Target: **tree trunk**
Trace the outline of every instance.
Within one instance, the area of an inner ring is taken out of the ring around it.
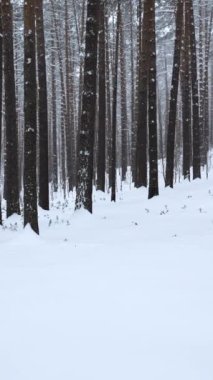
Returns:
[[[183,137],[183,175],[185,179],[190,179],[190,172],[191,150],[191,93],[190,89],[191,83],[190,60],[190,55],[189,57],[190,49],[190,40],[189,36],[190,30],[190,21],[188,12],[184,12],[185,14],[184,30],[183,37],[182,57],[181,72],[181,79],[182,99],[182,103]]]
[[[84,79],[82,105],[81,121],[78,148],[78,162],[77,177],[76,200],[76,209],[84,208],[92,213],[92,199],[93,177],[93,160],[94,138],[95,117],[96,111],[96,81],[97,59],[98,12],[98,0],[88,0],[87,7],[86,37],[85,48]]]
[[[19,174],[18,155],[18,127],[16,111],[15,79],[14,62],[13,35],[13,23],[12,6],[9,0],[2,0],[2,18],[3,40],[4,73],[5,99],[5,115],[6,137],[6,159],[5,178],[7,209],[7,217],[8,217],[15,213],[20,214],[19,197],[19,179],[18,172]]]
[[[116,169],[117,171],[116,160],[117,156],[116,152],[117,138],[116,139],[117,131],[117,102],[118,80],[118,71],[119,49],[119,41],[120,17],[120,0],[118,0],[117,20],[116,31],[115,55],[114,75],[113,82],[113,99],[112,120],[112,155],[111,162],[112,160],[111,167],[112,173],[111,178],[112,184],[111,197],[111,201],[114,202],[116,201]]]
[[[72,135],[74,127],[73,119],[74,117],[71,100],[71,76],[72,72],[70,59],[71,60],[70,38],[69,35],[69,20],[68,7],[67,0],[65,0],[64,4],[65,10],[65,80],[66,94],[67,112],[66,119],[67,117],[66,128],[66,159],[67,171],[68,187],[69,191],[73,190],[74,181],[73,164],[74,164],[72,150],[73,146],[72,145]]]
[[[200,163],[201,165],[200,152],[200,137],[199,114],[199,97],[198,88],[197,65],[197,60],[196,43],[195,28],[194,13],[193,4],[192,0],[187,0],[186,3],[189,14],[190,22],[190,35],[191,57],[191,71],[192,93],[192,103],[193,125],[193,179],[200,178],[201,176]]]
[[[128,140],[129,142],[128,135],[128,128],[127,105],[127,89],[126,84],[127,86],[126,75],[126,58],[125,49],[124,26],[122,12],[122,10],[120,10],[120,21],[121,19],[119,32],[120,34],[120,50],[119,48],[120,56],[120,70],[121,92],[121,137],[122,159],[122,181],[125,181],[126,177],[127,169],[127,167],[129,163],[128,156],[129,151]]]
[[[149,112],[148,116],[149,122],[149,192],[148,197],[149,199],[159,194],[158,183],[158,164],[157,131],[157,92],[156,59],[156,47],[155,8],[155,0],[148,0],[149,4],[149,61],[149,71],[148,75],[149,81],[148,85],[149,95],[148,102]]]
[[[25,122],[24,141],[25,145],[24,150],[24,227],[29,223],[31,227],[38,235],[39,231],[38,224],[37,199],[36,168],[36,137],[37,133],[36,122],[36,97],[37,93],[36,88],[36,76],[35,53],[35,17],[34,0],[25,0],[24,5],[24,106]]]
[[[43,19],[43,0],[37,0],[35,8],[36,18],[36,31],[37,53],[37,60],[38,82],[38,114],[39,136],[39,206],[45,210],[49,210],[49,183],[48,142],[48,119],[47,96],[46,67],[45,52],[44,30]]]
[[[176,15],[176,31],[174,51],[173,68],[171,90],[170,97],[169,120],[168,124],[167,141],[167,148],[166,171],[166,176],[165,185],[173,188],[174,176],[174,167],[175,133],[177,109],[178,89],[179,85],[180,64],[181,54],[181,43],[183,24],[183,0],[178,0]]]
[[[105,31],[105,6],[104,1],[100,1],[99,10],[99,41],[98,45],[99,57],[99,96],[98,125],[98,147],[97,170],[97,190],[105,191],[105,183],[106,161],[106,101],[106,62]]]
[[[139,85],[138,92],[139,90],[138,101],[138,116],[137,135],[136,158],[136,173],[135,184],[137,188],[142,186],[147,187],[147,136],[148,114],[147,110],[148,102],[148,78],[149,74],[148,70],[149,64],[149,13],[150,9],[149,0],[145,0],[144,2],[143,23],[141,23],[142,29],[143,30],[138,33],[142,33],[141,47],[139,47],[140,51],[141,51],[139,59]],[[142,12],[141,6],[139,11]]]
[[[54,34],[52,29],[51,38],[51,92],[52,90],[51,99],[51,120],[52,142],[52,178],[53,190],[56,192],[58,189],[58,145],[57,116],[57,109],[56,88],[56,74],[55,70],[56,60],[55,53]]]
[[[1,178],[1,161],[2,143],[2,88],[3,74],[2,69],[3,71],[3,62],[2,58],[3,48],[2,27],[2,10],[0,5],[0,180]],[[0,225],[2,225],[2,212],[1,207],[2,195],[0,191]]]

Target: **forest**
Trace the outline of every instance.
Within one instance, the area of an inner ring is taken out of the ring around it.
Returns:
[[[213,4],[213,0],[0,0],[0,380],[213,380],[213,275]]]
[[[212,33],[213,7],[210,1],[183,0],[173,1],[132,0],[80,1],[69,0],[57,1],[28,0],[24,2],[1,0],[0,41],[1,183],[1,196],[6,208],[6,216],[23,213],[24,225],[30,224],[33,230],[39,234],[38,217],[38,205],[45,210],[49,210],[51,197],[60,190],[65,200],[71,191],[76,193],[75,209],[84,208],[92,213],[92,188],[111,193],[111,200],[115,203],[117,188],[128,178],[136,188],[147,187],[149,199],[159,194],[159,177],[163,178],[165,185],[172,188],[180,178],[191,180],[201,177],[201,173],[208,176],[209,164],[209,152],[213,143],[213,67],[211,39]]]

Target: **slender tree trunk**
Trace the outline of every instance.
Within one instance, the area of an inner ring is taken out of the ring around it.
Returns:
[[[2,58],[3,54],[3,47],[2,28],[2,16],[1,1],[0,4],[0,182],[1,180],[1,161],[2,143],[2,97],[2,90],[3,72],[3,62]],[[2,212],[1,207],[2,195],[0,190],[0,226],[2,223]]]
[[[61,185],[64,192],[65,194],[66,186],[66,141],[67,119],[67,105],[66,90],[64,77],[63,62],[63,58],[60,44],[58,20],[56,16],[55,4],[53,0],[51,0],[52,12],[53,17],[53,21],[55,29],[56,45],[58,56],[59,71],[61,91],[61,97],[60,102],[61,100],[60,109],[61,116],[60,123],[60,147],[61,165],[60,169],[61,173]]]
[[[136,45],[137,49],[136,68],[136,72],[134,102],[134,125],[132,135],[132,177],[136,187],[139,187],[139,183],[137,183],[138,177],[136,174],[139,174],[139,170],[137,170],[139,163],[139,142],[138,137],[142,130],[138,128],[139,122],[139,113],[140,107],[139,103],[140,99],[140,85],[142,85],[141,80],[141,68],[142,36],[142,0],[139,0],[139,3],[137,9],[137,43]]]
[[[165,179],[165,173],[164,156],[164,147],[163,130],[163,121],[162,112],[162,108],[160,100],[159,92],[159,88],[157,89],[158,93],[157,101],[158,105],[158,112],[159,130],[159,145],[160,149],[159,154],[159,158],[160,158],[162,162],[162,167],[164,181]]]
[[[116,137],[117,133],[117,102],[118,80],[118,72],[119,50],[119,41],[120,17],[120,0],[118,0],[117,20],[116,31],[115,55],[115,65],[114,69],[113,88],[113,100],[112,121],[112,160],[111,167],[112,173],[111,180],[112,182],[111,201],[114,202],[116,201],[116,172],[117,168],[116,163],[116,158],[117,156],[116,151],[117,141]]]
[[[206,3],[205,22],[205,49],[204,70],[204,121],[204,137],[205,141],[204,144],[205,152],[204,150],[205,158],[205,163],[208,170],[208,153],[210,145],[210,134],[209,101],[209,64],[210,48],[211,36],[212,32],[213,14],[213,6],[212,8],[209,20],[208,22],[208,3]]]
[[[24,150],[24,227],[29,223],[31,227],[38,235],[39,231],[38,224],[37,199],[36,168],[36,137],[37,133],[36,122],[36,97],[37,93],[36,88],[36,75],[35,52],[35,17],[34,0],[25,0],[24,5],[24,104],[25,122],[24,141],[25,145]]]
[[[127,105],[127,94],[126,67],[126,58],[125,49],[124,26],[123,19],[122,10],[120,10],[121,13],[120,18],[121,22],[120,23],[120,31],[119,29],[120,37],[120,50],[119,48],[120,56],[120,70],[121,92],[121,134],[122,160],[122,181],[125,181],[126,177],[128,162],[128,128]]]
[[[148,80],[149,74],[148,70],[149,66],[149,26],[149,13],[150,9],[149,0],[144,0],[144,7],[142,29],[142,42],[141,53],[139,59],[139,87],[138,116],[137,135],[136,158],[136,175],[135,184],[137,188],[142,186],[147,187],[147,136],[148,114],[147,110],[148,104]],[[139,10],[142,12],[142,9]]]
[[[56,74],[55,70],[56,60],[55,53],[54,34],[52,30],[51,49],[51,90],[52,94],[51,95],[51,105],[52,103],[51,112],[51,120],[52,128],[51,126],[52,134],[52,178],[53,188],[55,192],[58,190],[58,144],[57,139],[58,141],[57,124],[57,106],[56,101],[57,103],[56,94]]]
[[[201,160],[201,164],[204,165],[205,160],[204,145],[205,147],[204,134],[204,120],[205,114],[204,105],[205,101],[204,96],[204,58],[205,44],[204,17],[205,19],[204,10],[204,0],[200,0],[199,5],[199,48],[198,52],[199,52],[198,58],[199,78],[199,88],[200,108],[199,106],[200,111],[199,116],[200,118],[199,122],[200,130],[200,148]]]
[[[39,135],[39,206],[45,210],[49,210],[49,179],[48,146],[48,118],[47,95],[46,66],[45,51],[44,29],[43,16],[43,0],[36,0],[35,12],[36,14],[36,29],[37,51],[37,58],[38,80],[38,113]]]
[[[183,24],[183,0],[178,0],[176,15],[176,31],[174,52],[173,67],[172,80],[170,98],[169,121],[168,125],[167,138],[167,148],[166,171],[166,178],[165,185],[173,188],[174,176],[174,165],[175,143],[175,131],[177,111],[178,88],[179,86],[180,63],[181,55],[181,43]]]
[[[98,123],[98,147],[97,170],[97,189],[105,192],[105,184],[106,162],[106,102],[106,61],[105,30],[105,6],[104,1],[100,1],[99,8],[99,41],[98,48],[99,54],[99,100]]]
[[[192,0],[186,0],[186,4],[188,8],[191,28],[190,35],[191,57],[191,72],[192,78],[191,76],[192,88],[192,103],[193,125],[193,179],[200,178],[201,176],[200,163],[201,165],[200,152],[200,137],[199,114],[199,94],[198,87],[197,66],[197,62],[196,41],[195,30],[194,11],[193,4]]]
[[[156,46],[155,7],[155,0],[148,0],[149,4],[149,39],[150,43],[149,50],[149,82],[148,86],[149,92],[149,97],[148,102],[149,108],[149,112],[148,116],[149,120],[149,193],[148,195],[149,199],[159,194],[158,183],[158,164],[157,131],[157,89],[156,60]]]
[[[136,133],[135,112],[135,105],[134,101],[135,97],[135,72],[134,51],[134,32],[133,28],[134,18],[134,14],[132,0],[130,0],[130,24],[131,22],[130,29],[131,50],[131,137],[130,141],[131,145],[131,150],[130,154],[131,160],[131,165],[132,177],[134,183],[135,181],[135,162],[136,142]]]
[[[183,138],[183,175],[185,179],[190,179],[190,172],[191,150],[191,93],[190,88],[191,84],[190,61],[190,40],[189,36],[190,30],[190,21],[188,12],[184,12],[185,14],[185,18],[183,38],[182,56],[181,75],[182,102]]]
[[[74,161],[73,163],[72,148],[72,131],[74,127],[73,124],[73,115],[71,103],[71,74],[72,74],[70,58],[71,56],[70,46],[69,29],[69,22],[68,5],[67,0],[65,0],[64,4],[65,10],[65,84],[66,90],[67,108],[67,112],[66,119],[67,117],[66,128],[66,154],[67,174],[69,191],[73,190],[74,177],[73,174],[73,167]]]
[[[78,153],[77,185],[76,192],[76,209],[84,208],[92,213],[92,199],[93,177],[93,160],[94,138],[95,117],[96,111],[96,81],[97,59],[97,46],[98,24],[98,0],[88,0],[87,7],[86,38],[85,52],[84,75],[81,121],[79,140]]]
[[[112,170],[111,166],[112,160],[111,161],[112,149],[112,111],[111,107],[112,105],[111,98],[112,100],[111,87],[111,81],[110,58],[110,54],[109,33],[109,24],[108,15],[106,18],[106,25],[105,23],[106,29],[105,33],[106,37],[106,92],[107,114],[107,132],[106,130],[107,135],[106,139],[107,145],[107,168],[109,179],[109,188],[111,187],[112,183],[111,178],[112,180]]]
[[[79,92],[78,111],[78,136],[79,134],[81,121],[82,105],[82,95],[84,76],[84,60],[83,56],[84,36],[85,28],[86,8],[86,1],[88,0],[83,0],[82,8],[81,23],[80,42],[79,61],[79,70],[80,74],[79,83]],[[77,140],[77,144],[78,146],[78,142]]]
[[[12,6],[9,0],[2,0],[2,18],[3,40],[4,71],[5,101],[5,113],[6,135],[6,161],[5,178],[6,190],[7,212],[7,217],[8,217],[15,213],[20,214],[19,197],[19,178],[18,174],[19,170],[18,161],[18,127],[16,111],[15,79],[14,62],[13,35],[13,19]]]

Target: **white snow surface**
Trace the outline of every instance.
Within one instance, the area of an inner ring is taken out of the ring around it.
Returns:
[[[190,183],[186,181],[176,185],[174,190],[161,188],[160,196],[148,201],[146,189],[130,189],[126,186],[119,192],[117,204],[111,204],[109,194],[105,195],[98,192],[94,193],[94,215],[84,211],[73,213],[74,196],[70,196],[68,205],[56,200],[50,212],[39,211],[40,237],[36,236],[29,227],[22,231],[21,218],[13,217],[6,221],[4,229],[0,230],[0,380],[213,380],[213,173],[208,180],[204,179]]]

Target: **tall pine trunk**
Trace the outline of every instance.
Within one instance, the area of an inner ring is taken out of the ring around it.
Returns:
[[[148,111],[149,129],[149,188],[148,195],[149,199],[159,194],[158,183],[158,164],[157,129],[157,86],[156,63],[156,38],[155,15],[155,0],[148,0],[149,4],[149,72],[148,76],[149,80],[148,86],[149,92],[148,105],[149,113]]]
[[[117,20],[116,29],[116,33],[115,54],[114,75],[113,82],[113,95],[112,116],[112,147],[111,168],[111,183],[112,187],[111,194],[111,201],[114,202],[116,201],[116,186],[117,154],[116,150],[117,146],[117,102],[118,80],[118,72],[119,50],[119,37],[120,21],[121,23],[120,16],[120,0],[118,0]]]
[[[38,80],[38,114],[39,136],[39,206],[45,210],[49,210],[49,183],[48,142],[48,118],[47,95],[46,65],[45,52],[44,25],[43,18],[43,0],[36,0],[35,12],[36,16],[36,26],[37,58]]]
[[[25,0],[24,5],[24,113],[25,119],[24,142],[24,227],[29,223],[31,227],[37,234],[39,233],[38,222],[37,199],[36,166],[36,143],[37,137],[36,108],[36,97],[37,93],[36,88],[36,75],[35,52],[35,15],[34,0]]]
[[[121,138],[122,160],[122,179],[124,182],[126,178],[127,168],[129,161],[129,147],[128,128],[127,105],[127,94],[126,61],[125,46],[124,25],[122,11],[120,9],[120,28],[119,32],[120,36],[119,44],[120,60],[120,74],[121,102]]]
[[[148,102],[148,81],[149,71],[148,73],[149,65],[149,10],[150,6],[149,4],[149,0],[144,0],[143,24],[141,21],[141,26],[142,30],[139,31],[140,35],[142,32],[142,37],[140,38],[139,51],[140,49],[139,64],[139,77],[138,92],[139,90],[138,99],[138,113],[137,134],[136,157],[136,167],[135,186],[138,188],[142,186],[147,187],[147,136],[148,114],[147,110]],[[141,5],[139,11],[142,12]]]
[[[99,101],[98,120],[98,146],[97,169],[97,189],[105,192],[105,183],[106,161],[106,57],[105,34],[105,6],[104,1],[100,1],[99,8],[99,38],[98,42],[99,62],[99,98],[98,96]]]
[[[51,93],[51,121],[52,143],[52,177],[52,183],[54,192],[58,191],[58,141],[57,120],[57,102],[56,81],[56,56],[55,51],[54,36],[53,25],[51,25]]]
[[[98,0],[88,0],[87,7],[86,35],[85,48],[84,77],[81,118],[79,138],[78,151],[77,187],[76,190],[76,209],[84,208],[85,209],[92,213],[92,200],[93,178],[93,160],[94,138],[95,119],[96,109],[96,87],[97,53],[98,20]]]
[[[166,176],[165,185],[173,188],[174,178],[174,166],[175,144],[175,132],[176,126],[177,108],[178,92],[180,72],[181,52],[181,43],[183,24],[183,0],[178,0],[177,6],[176,17],[176,30],[174,51],[173,66],[172,79],[170,96],[169,119],[168,123],[167,140],[167,147],[166,170]]]
[[[8,0],[2,0],[2,18],[3,40],[4,77],[5,97],[5,115],[6,137],[6,157],[5,178],[5,182],[6,192],[5,190],[7,205],[7,217],[8,217],[15,213],[20,214],[19,197],[19,179],[18,175],[19,171],[18,158],[18,127],[16,109],[15,72],[14,67],[13,31],[13,15],[11,2]]]
[[[74,181],[74,177],[73,168],[74,164],[72,148],[73,148],[72,143],[72,137],[74,126],[73,118],[74,118],[71,99],[71,85],[72,87],[71,80],[72,82],[71,75],[72,75],[71,60],[70,38],[69,33],[69,21],[68,4],[67,0],[64,1],[65,15],[65,78],[66,100],[67,107],[66,112],[66,132],[65,130],[66,136],[66,164],[67,170],[68,190],[71,191],[73,190]]]
[[[3,49],[3,45],[2,26],[2,10],[0,6],[0,179],[1,177],[1,160],[2,142],[2,88],[3,74],[2,69],[3,71],[3,61],[2,57]],[[1,207],[2,195],[0,190],[0,226],[2,223],[2,212]]]
[[[187,178],[190,180],[191,142],[191,87],[190,89],[191,83],[190,56],[190,39],[189,35],[190,25],[189,15],[188,12],[184,12],[185,14],[183,40],[182,54],[181,73],[182,104],[183,136],[183,175],[185,179]]]
[[[187,11],[189,12],[190,28],[190,35],[191,57],[191,67],[192,99],[192,106],[193,124],[192,128],[193,132],[193,179],[200,178],[201,176],[201,170],[200,166],[201,162],[200,151],[200,136],[199,113],[199,95],[198,86],[197,63],[196,40],[195,32],[195,28],[194,11],[193,4],[192,0],[186,0]]]

